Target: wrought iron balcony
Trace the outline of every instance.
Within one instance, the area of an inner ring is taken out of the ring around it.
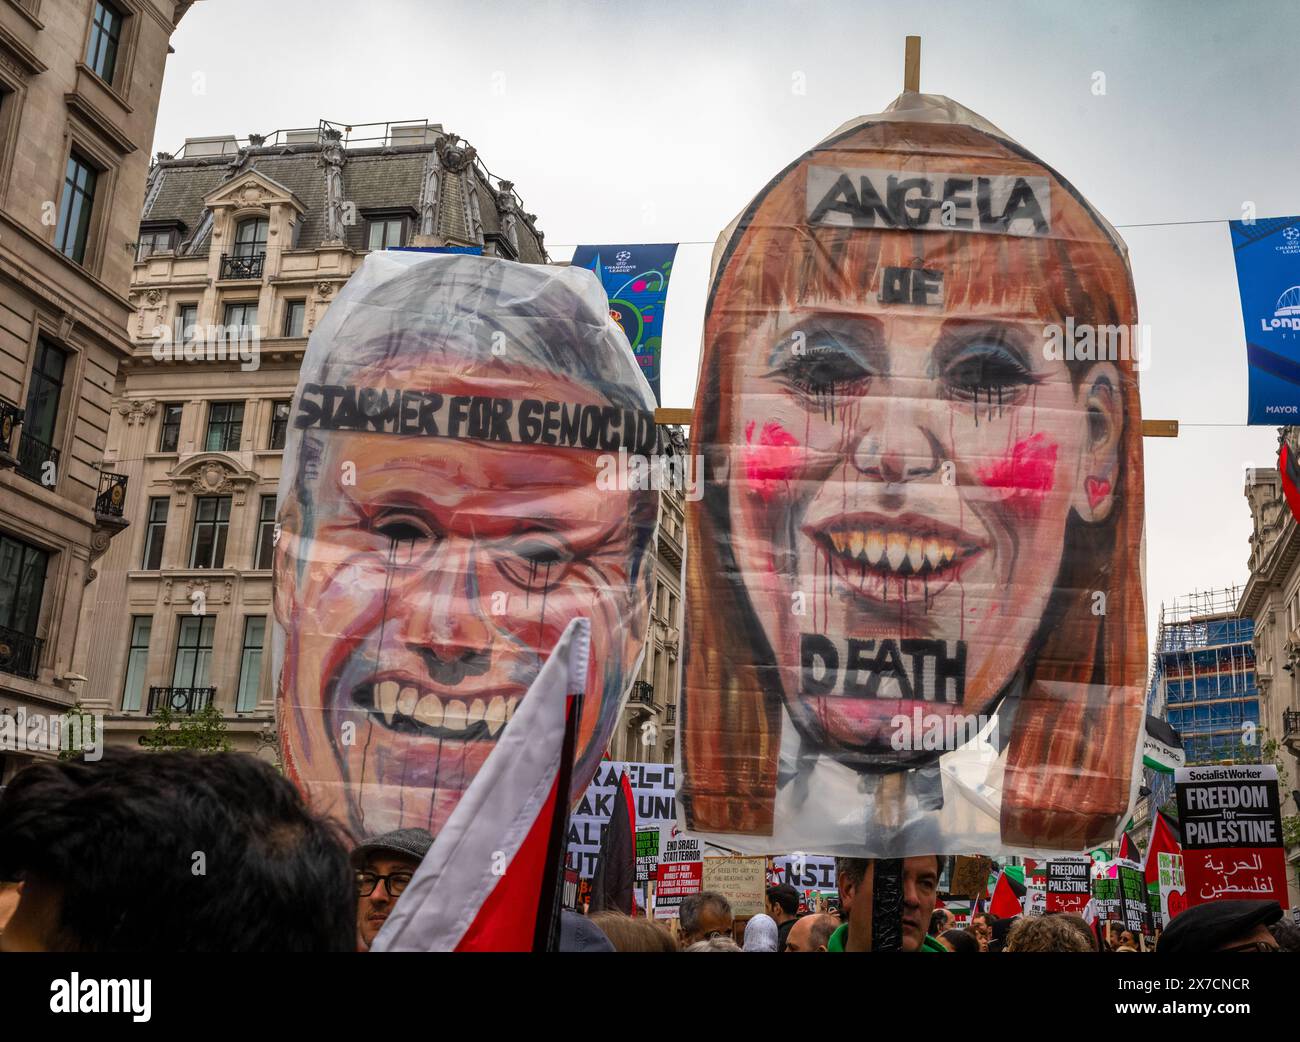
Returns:
[[[637,681],[632,686],[629,700],[632,702],[642,704],[649,706],[653,705],[653,699],[654,689],[651,683],[644,681]]]
[[[123,516],[128,478],[125,474],[101,472],[95,508],[96,517],[117,520],[121,520]]]
[[[14,433],[18,424],[22,422],[24,411],[6,400],[0,398],[0,467],[17,466],[17,457],[13,455],[14,445]]]
[[[150,687],[147,711],[152,716],[158,709],[165,705],[169,707],[173,713],[192,714],[202,710],[214,700],[216,687],[155,687]]]
[[[0,671],[29,679],[36,679],[44,640],[0,625]]]
[[[220,265],[220,278],[224,280],[253,279],[260,279],[263,273],[265,253],[259,253],[249,256],[239,256],[222,253]]]
[[[1282,713],[1282,736],[1283,744],[1295,755],[1300,756],[1300,710],[1288,709]]]
[[[35,482],[52,488],[57,480],[57,471],[59,456],[58,450],[24,431],[19,437],[18,472]]]

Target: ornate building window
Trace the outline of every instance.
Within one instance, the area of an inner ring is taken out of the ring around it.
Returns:
[[[182,616],[178,633],[172,685],[176,688],[189,689],[210,687],[211,663],[215,625],[215,615],[199,616]]]
[[[254,567],[258,569],[271,569],[273,560],[276,497],[273,495],[261,496],[257,542],[255,549]]]
[[[405,218],[399,217],[392,218],[373,218],[368,220],[368,250],[382,250],[402,246],[405,241]]]
[[[177,452],[180,428],[183,410],[183,403],[165,403],[163,406],[159,445],[159,452]]]
[[[268,448],[273,450],[284,449],[291,406],[291,400],[277,400],[273,404],[271,425]]]
[[[245,621],[236,708],[236,712],[250,712],[256,707],[260,685],[261,671],[266,622],[266,616],[246,616]]]
[[[238,223],[232,255],[237,258],[247,261],[265,255],[269,223],[268,218],[249,218]]]
[[[231,496],[208,496],[195,499],[195,516],[192,533],[190,563],[190,568],[223,568],[224,564],[230,513]]]
[[[152,497],[149,501],[142,567],[146,570],[157,570],[161,568],[162,555],[169,509],[169,499],[165,497]]]
[[[95,4],[85,63],[102,79],[109,84],[113,83],[125,17],[114,5],[98,0]]]
[[[151,636],[152,616],[132,616],[130,642],[122,700],[122,711],[138,711],[142,706],[146,680],[148,654]]]
[[[242,439],[242,428],[245,402],[212,402],[209,407],[208,426],[205,441],[205,451],[238,452]]]
[[[68,157],[62,197],[58,213],[55,243],[56,249],[79,264],[84,263],[93,213],[98,176],[97,169],[74,150]]]

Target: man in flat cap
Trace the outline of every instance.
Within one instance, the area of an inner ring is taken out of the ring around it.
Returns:
[[[403,828],[366,840],[352,851],[351,862],[356,872],[358,901],[357,916],[358,951],[368,951],[433,842],[433,836],[426,830],[418,828]]]
[[[1193,906],[1175,916],[1162,934],[1157,949],[1161,954],[1178,954],[1226,951],[1233,952],[1280,951],[1280,947],[1267,927],[1281,918],[1282,910],[1278,902],[1270,900],[1221,900]]]

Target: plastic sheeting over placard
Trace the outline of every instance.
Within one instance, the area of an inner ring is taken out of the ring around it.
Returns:
[[[354,838],[408,826],[438,830],[492,750],[567,623],[576,616],[591,619],[591,656],[572,785],[575,800],[590,780],[640,666],[648,621],[658,496],[647,484],[627,481],[627,457],[650,459],[656,447],[653,398],[625,337],[608,314],[604,292],[592,273],[478,257],[378,251],[369,255],[311,334],[292,407],[278,507],[274,570],[279,733],[286,770],[317,808],[336,818]]]
[[[982,118],[944,97],[908,93],[882,114],[853,120],[777,174],[718,240],[705,325],[691,439],[704,461],[704,500],[688,507],[685,654],[678,806],[683,829],[748,853],[792,848],[863,857],[1077,850],[1110,839],[1137,790],[1145,669],[1142,448],[1137,376],[1145,361],[1127,252],[1118,234],[1066,180]]]

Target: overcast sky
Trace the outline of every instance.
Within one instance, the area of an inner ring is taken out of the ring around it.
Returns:
[[[1259,217],[1300,213],[1300,138],[1292,131],[1300,97],[1294,41],[1300,37],[1300,6],[1293,0],[1171,2],[880,3],[873,0],[660,0],[656,3],[501,0],[201,0],[175,33],[160,106],[156,148],[172,151],[187,137],[313,126],[321,118],[348,123],[429,119],[469,140],[493,174],[513,180],[557,259],[567,259],[574,243],[681,242],[665,326],[663,403],[688,407],[693,400],[711,242],[776,171],[852,116],[879,111],[901,91],[904,35],[923,36],[921,90],[947,95],[980,113],[1064,174],[1120,230],[1130,247],[1142,322],[1152,326],[1153,359],[1142,383],[1143,416],[1181,420],[1179,439],[1146,439],[1148,601],[1152,633],[1160,603],[1191,591],[1246,581],[1250,514],[1242,492],[1245,466],[1275,464],[1275,427],[1247,428],[1245,343],[1226,222],[1140,228],[1123,226],[1164,222],[1225,222],[1253,201]]]

